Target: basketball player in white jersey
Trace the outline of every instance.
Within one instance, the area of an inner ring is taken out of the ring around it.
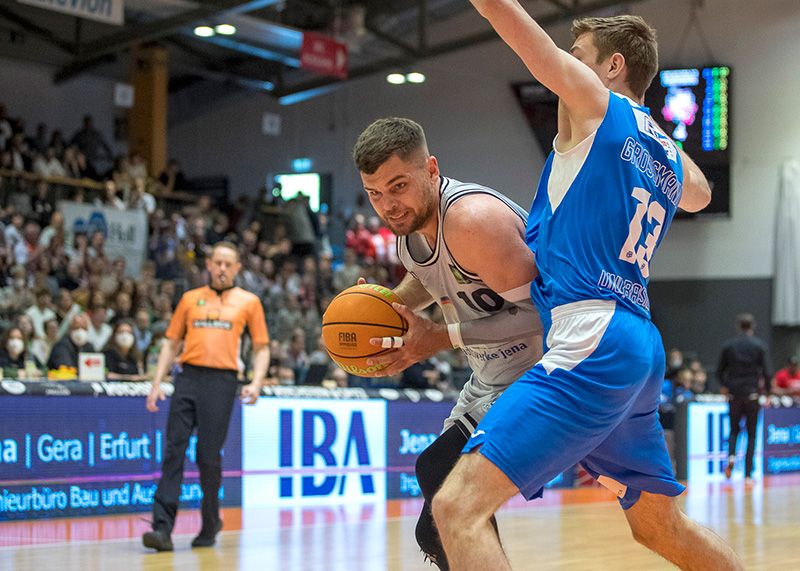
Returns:
[[[537,275],[533,254],[525,245],[526,212],[500,193],[477,184],[464,183],[441,176],[437,159],[429,154],[422,126],[408,119],[390,118],[375,121],[360,136],[352,153],[370,202],[385,224],[398,236],[398,256],[409,273],[394,291],[405,303],[394,308],[410,322],[405,337],[372,339],[372,343],[391,349],[371,362],[385,364],[389,376],[448,348],[462,348],[474,373],[464,387],[440,437],[419,457],[416,468],[418,480],[426,501],[416,529],[417,540],[426,557],[443,569],[449,569],[431,514],[430,501],[459,457],[460,451],[482,417],[506,387],[537,362],[542,353],[541,322],[530,298],[530,284]],[[413,313],[435,302],[440,306],[447,324],[436,324]]]

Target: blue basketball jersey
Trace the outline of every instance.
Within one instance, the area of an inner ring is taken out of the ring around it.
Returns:
[[[652,257],[669,228],[682,194],[683,170],[675,143],[657,128],[647,109],[620,95],[611,92],[606,115],[597,130],[574,148],[564,153],[552,152],[546,162],[528,220],[527,243],[535,253],[539,276],[531,287],[532,297],[547,328],[551,309],[562,305],[583,300],[615,300],[617,305],[650,319],[650,305],[647,291]]]

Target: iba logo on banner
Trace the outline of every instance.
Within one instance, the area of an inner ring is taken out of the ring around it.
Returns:
[[[372,500],[386,497],[386,402],[377,400],[355,401],[336,401],[316,399],[260,399],[255,406],[243,408],[243,468],[246,474],[243,484],[243,499],[248,505],[293,504],[306,499],[311,503],[348,500]]]
[[[724,402],[695,402],[689,404],[687,433],[688,477],[689,482],[718,481],[724,480],[724,469],[727,464],[728,454],[729,422],[729,405]],[[734,478],[742,477],[747,434],[743,424],[737,444],[737,459]],[[763,414],[760,414],[758,426],[754,468],[754,477],[760,477],[762,473],[762,424]]]

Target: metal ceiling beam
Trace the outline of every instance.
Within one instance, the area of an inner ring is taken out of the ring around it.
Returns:
[[[491,41],[501,39],[492,28],[486,31],[431,47],[417,57],[401,56],[388,58],[349,71],[347,80],[341,80],[330,77],[323,77],[290,87],[276,94],[281,100],[294,102],[302,98],[292,97],[306,91],[318,92],[321,88],[346,81],[363,77],[391,68],[406,66],[413,62],[455,52]],[[601,10],[625,4],[630,5],[644,0],[595,0],[571,7],[567,12],[561,12],[540,16],[535,18],[540,26],[545,27],[557,24]]]
[[[72,54],[76,54],[76,45],[56,36],[52,31],[37,24],[23,17],[3,6],[0,6],[0,17],[18,25],[24,30],[32,35],[41,39],[51,44],[68,53]]]
[[[299,68],[301,63],[297,54],[291,54],[271,47],[259,46],[248,43],[235,40],[230,37],[220,36],[213,36],[205,38],[198,38],[208,43],[253,57],[271,61],[276,61],[290,67]],[[192,32],[186,31],[183,35],[189,37],[196,38]]]
[[[152,22],[136,25],[85,44],[80,51],[78,58],[58,71],[55,76],[55,82],[60,83],[85,71],[87,62],[94,61],[103,56],[116,53],[129,47],[132,43],[153,41],[169,35],[181,28],[202,20],[224,14],[241,14],[262,8],[279,2],[281,0],[219,0],[215,5],[203,4],[175,15]]]
[[[232,83],[255,91],[264,92],[272,92],[275,87],[274,83],[270,81],[241,75],[230,71],[220,71],[203,67],[188,66],[182,65],[181,69],[185,71],[213,81],[231,84]]]

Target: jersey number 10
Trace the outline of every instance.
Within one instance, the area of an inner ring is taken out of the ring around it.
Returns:
[[[457,292],[457,296],[469,307],[474,311],[480,311],[492,313],[500,310],[504,304],[503,298],[490,289],[486,288],[481,288],[472,292],[472,301],[465,292],[461,291]]]
[[[643,278],[649,278],[649,265],[663,227],[666,212],[663,206],[653,199],[651,203],[651,193],[641,187],[634,187],[632,195],[638,202],[634,215],[629,224],[629,234],[619,254],[619,259],[625,262],[637,265]],[[653,230],[644,236],[644,244],[640,244],[643,231],[643,222],[646,214],[648,224],[656,223]]]

